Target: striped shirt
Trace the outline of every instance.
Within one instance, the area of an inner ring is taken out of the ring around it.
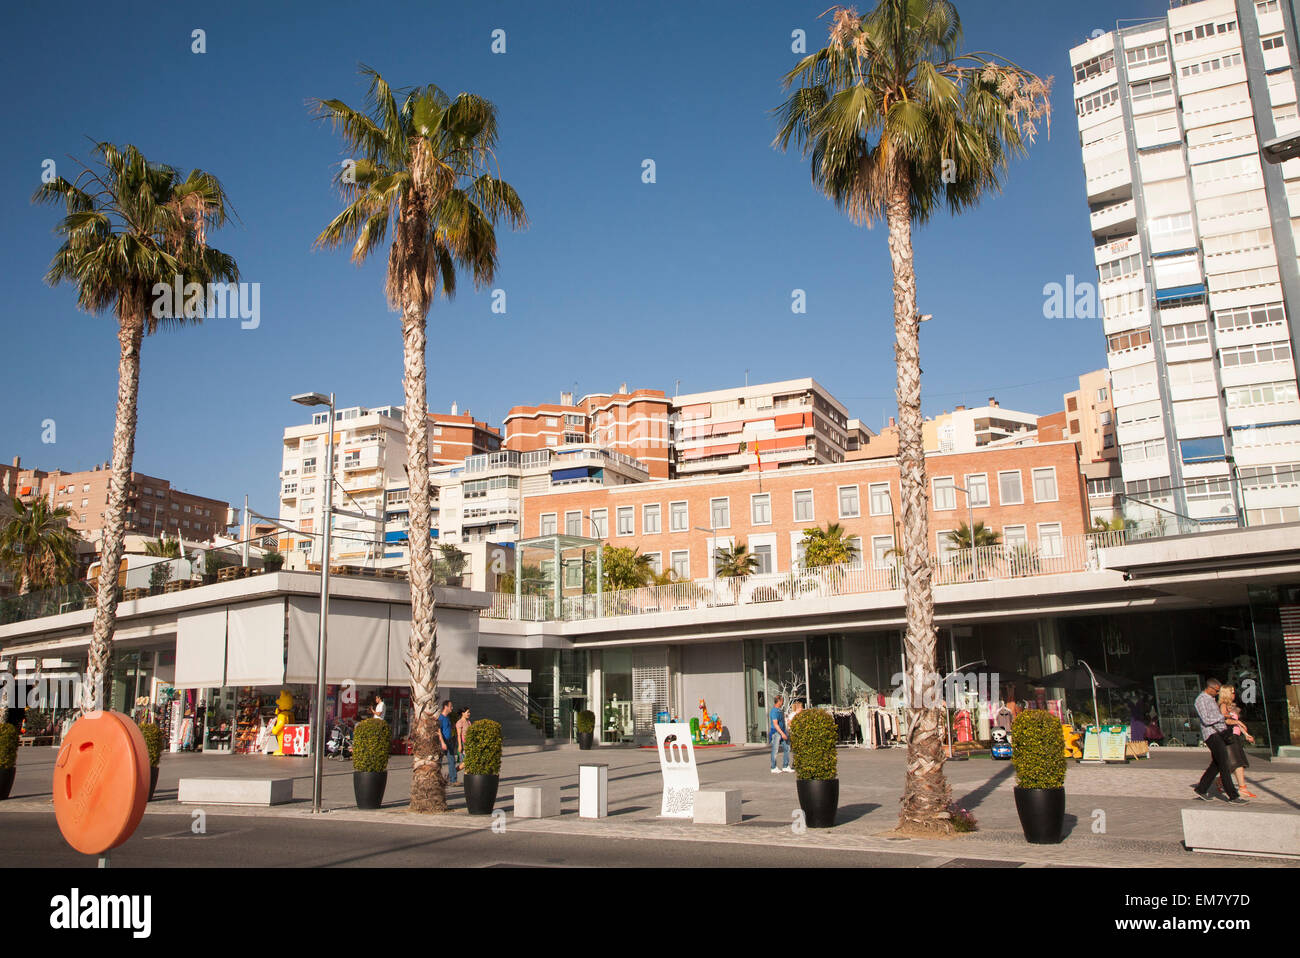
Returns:
[[[1194,704],[1201,726],[1202,739],[1207,742],[1218,732],[1222,732],[1228,729],[1215,698],[1203,691],[1195,700]]]

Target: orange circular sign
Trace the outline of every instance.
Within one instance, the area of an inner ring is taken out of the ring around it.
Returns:
[[[53,798],[57,823],[66,841],[76,850],[89,855],[99,855],[125,842],[141,821],[148,798],[150,771],[147,748],[138,726],[127,716],[111,710],[84,715],[74,723],[64,740],[55,764]]]

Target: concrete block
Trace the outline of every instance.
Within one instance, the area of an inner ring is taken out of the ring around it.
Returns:
[[[1300,858],[1300,815],[1289,813],[1248,811],[1242,808],[1189,808],[1181,810],[1185,847],[1195,851],[1229,854],[1290,858]]]
[[[1287,762],[1300,762],[1300,746],[1279,746],[1277,752],[1276,760]]]
[[[293,797],[293,779],[240,779],[182,778],[179,783],[178,798],[179,803],[218,805],[275,805],[290,802]]]
[[[608,816],[608,765],[594,763],[579,765],[580,792],[579,813],[581,818],[602,818]]]
[[[561,796],[557,786],[538,785],[540,786],[519,786],[514,789],[514,816],[518,818],[538,818],[555,817],[561,815]]]
[[[712,789],[697,791],[695,796],[693,821],[697,824],[720,824],[727,825],[739,823],[741,819],[742,794],[740,789]]]

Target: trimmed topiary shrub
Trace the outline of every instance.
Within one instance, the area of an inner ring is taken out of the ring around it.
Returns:
[[[1013,722],[1012,733],[1013,752],[1011,760],[1017,774],[1017,783],[1021,788],[1056,789],[1064,787],[1066,771],[1062,725],[1058,718],[1045,710],[1027,710],[1020,713]]]
[[[464,771],[469,774],[484,775],[499,775],[502,756],[502,734],[500,724],[490,718],[473,722],[466,735],[466,748],[464,760]]]
[[[832,780],[837,778],[837,761],[836,746],[838,734],[834,718],[823,709],[811,708],[802,711],[792,719],[790,727],[790,742],[793,764],[797,778],[803,780]]]
[[[353,733],[353,762],[355,771],[380,773],[387,771],[391,737],[389,724],[385,721],[377,718],[371,718],[357,724]]]
[[[0,723],[0,770],[6,770],[15,768],[18,745],[18,729],[11,723]]]
[[[160,728],[154,723],[141,723],[139,727],[144,738],[148,753],[150,766],[156,768],[159,764],[162,747],[162,736]]]
[[[590,734],[594,732],[595,724],[595,713],[589,710],[584,710],[577,713],[575,720],[575,729],[578,734]]]

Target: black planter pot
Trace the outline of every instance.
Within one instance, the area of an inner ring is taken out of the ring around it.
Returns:
[[[492,813],[499,785],[499,775],[492,775],[470,774],[466,773],[463,777],[465,798],[469,814],[474,815],[488,815]]]
[[[154,796],[159,774],[159,766],[151,766],[150,771],[150,781],[147,801],[152,801]]]
[[[577,733],[577,740],[581,750],[589,750],[593,747],[594,733],[589,732],[585,733]]]
[[[810,828],[829,828],[834,826],[838,804],[839,784],[838,779],[824,780],[805,780],[801,779],[796,781],[799,804],[804,814],[806,826]]]
[[[354,770],[354,791],[357,807],[361,809],[377,809],[381,806],[387,779],[387,771],[381,772],[368,772]]]
[[[7,769],[0,769],[0,800],[7,799],[10,793],[15,778],[16,768],[9,768]]]
[[[1014,789],[1015,802],[1025,839],[1032,844],[1056,844],[1063,840],[1065,805],[1065,788],[1022,788],[1017,785]]]

